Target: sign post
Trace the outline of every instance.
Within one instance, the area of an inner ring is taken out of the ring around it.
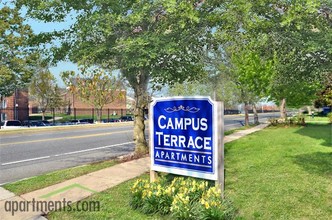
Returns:
[[[149,113],[150,117],[150,143],[151,169],[150,176],[152,182],[156,177],[156,171],[164,172],[216,181],[216,185],[223,191],[224,187],[224,151],[223,138],[224,134],[223,129],[223,108],[222,103],[213,101],[208,97],[195,97],[181,97],[159,98],[155,99],[151,104]]]
[[[217,133],[222,135],[218,135],[218,178],[215,183],[215,184],[221,191],[221,195],[223,199],[224,197],[225,183],[225,177],[224,158],[224,144],[223,140],[224,136],[224,108],[223,103],[219,102],[217,104],[217,112],[218,116],[216,117],[220,120],[216,120],[218,121],[217,129],[218,131]]]

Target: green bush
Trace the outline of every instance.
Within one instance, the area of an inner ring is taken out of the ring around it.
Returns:
[[[190,220],[191,219],[233,219],[234,217],[235,210],[230,202],[221,199],[221,192],[215,187],[209,187],[208,181],[199,180],[192,178],[175,177],[170,184],[166,179],[162,178],[155,182],[150,183],[146,180],[137,180],[131,188],[131,207],[139,210],[146,214],[151,214],[158,213],[162,215],[166,215],[169,214],[176,219]]]
[[[202,211],[204,219],[231,219],[235,218],[235,211],[236,211],[230,202],[231,201],[225,200],[221,200],[220,195],[220,190],[215,187],[211,187],[205,192],[200,200],[200,204],[201,203],[203,207]]]
[[[291,117],[284,119],[272,118],[268,120],[271,126],[288,126],[299,125],[304,126],[306,125],[305,121],[305,117],[302,115],[296,115],[298,116]]]
[[[329,120],[330,123],[332,123],[332,112],[330,113],[328,113],[327,116]]]

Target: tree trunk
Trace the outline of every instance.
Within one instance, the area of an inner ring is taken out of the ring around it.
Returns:
[[[45,114],[46,110],[43,110],[42,113],[42,120],[45,120]]]
[[[97,108],[97,114],[98,122],[101,123],[102,121],[102,108]]]
[[[311,116],[312,114],[311,107],[309,106],[307,106],[308,114],[309,115]]]
[[[2,95],[0,93],[0,130],[1,128],[2,118],[2,114],[3,100],[4,100]]]
[[[135,93],[135,98],[134,121],[134,136],[133,138],[135,142],[135,152],[139,154],[149,153],[148,152],[149,150],[145,135],[144,111],[147,108],[148,104],[148,91],[147,91],[149,79],[149,74],[143,70],[140,70],[134,77],[130,77],[130,79],[127,78],[129,82],[133,88]]]
[[[248,110],[249,106],[248,102],[245,102],[244,108],[245,114],[245,126],[249,126],[249,115]]]
[[[286,119],[287,115],[286,114],[286,100],[284,97],[281,101],[280,106],[280,118],[282,119]]]
[[[258,125],[259,123],[259,119],[256,106],[257,105],[253,104],[254,119],[254,124]]]

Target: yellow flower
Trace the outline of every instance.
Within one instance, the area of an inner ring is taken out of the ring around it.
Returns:
[[[145,198],[147,194],[145,190],[144,190],[142,194],[142,198],[144,199]]]

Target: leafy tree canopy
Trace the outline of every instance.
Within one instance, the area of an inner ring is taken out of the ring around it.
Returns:
[[[35,52],[29,43],[33,35],[33,33],[29,25],[24,24],[24,19],[19,15],[19,9],[6,6],[7,5],[0,4],[0,75],[0,94],[3,96],[8,96],[12,94],[15,88],[24,87],[29,81],[33,73],[34,64],[37,56]]]
[[[146,0],[140,1],[115,1],[103,0],[81,1],[70,0],[58,1],[52,0],[48,1],[40,0],[31,1],[25,0],[18,0],[18,5],[27,5],[29,15],[37,19],[48,22],[53,21],[63,21],[67,14],[74,11],[77,15],[76,21],[69,30],[59,31],[51,33],[43,33],[39,35],[39,42],[47,42],[57,38],[63,43],[58,47],[52,47],[52,54],[54,59],[59,60],[68,58],[76,63],[87,65],[99,65],[105,68],[120,69],[130,82],[131,76],[143,71],[148,73],[151,80],[163,83],[180,82],[189,76],[193,78],[199,76],[203,66],[201,61],[202,49],[207,43],[207,37],[211,32],[210,24],[205,20],[206,16],[213,16],[213,9],[210,4],[203,4],[198,1],[159,0],[155,1]]]
[[[44,121],[44,119],[46,110],[51,107],[56,107],[53,105],[56,105],[55,101],[58,102],[58,96],[57,98],[59,92],[58,88],[56,84],[56,80],[47,67],[40,63],[39,62],[39,67],[32,78],[29,88],[29,93],[32,99],[33,100],[37,102],[43,114],[42,115]]]
[[[331,36],[331,20],[329,16],[331,12],[331,2],[314,0],[297,1],[293,0],[289,1],[274,1],[262,0],[258,1],[250,0],[237,0],[233,1],[225,1],[224,12],[221,17],[221,25],[217,32],[218,41],[220,42],[220,48],[225,52],[225,56],[234,57],[225,62],[228,67],[252,74],[245,74],[246,84],[254,93],[262,92],[276,100],[287,98],[290,105],[298,106],[312,101],[315,94],[322,82],[324,73],[331,69],[332,57],[329,36]],[[252,71],[253,67],[257,68],[257,64],[262,67],[272,67],[273,71],[268,74],[268,71]],[[256,85],[269,85],[260,88]],[[265,92],[261,88],[266,88]],[[239,63],[242,67],[239,69]]]
[[[101,121],[101,113],[104,106],[113,102],[120,99],[124,100],[125,93],[123,93],[122,88],[123,88],[122,83],[119,79],[102,70],[98,69],[87,69],[89,70],[82,69],[82,73],[76,73],[72,71],[61,72],[61,76],[64,82],[68,87],[72,93],[76,94],[82,101],[87,103],[91,105],[97,109],[97,113],[99,117],[99,121]]]
[[[72,61],[84,66],[97,66],[110,70],[119,69],[134,90],[136,99],[134,137],[139,148],[146,149],[146,142],[144,134],[144,110],[147,105],[147,86],[149,82],[162,84],[180,82],[187,79],[197,79],[204,73],[202,58],[203,49],[208,43],[217,19],[218,9],[215,7],[219,1],[188,0],[184,1],[176,0],[129,0],[125,1],[103,0],[65,0],[61,1],[55,0],[17,0],[17,5],[27,7],[27,15],[45,22],[58,21],[63,21],[69,13],[77,14],[75,23],[67,30],[40,34],[35,41],[42,43],[51,42],[55,39],[61,40],[61,45],[52,47],[51,52],[53,60],[62,60],[68,58]]]

